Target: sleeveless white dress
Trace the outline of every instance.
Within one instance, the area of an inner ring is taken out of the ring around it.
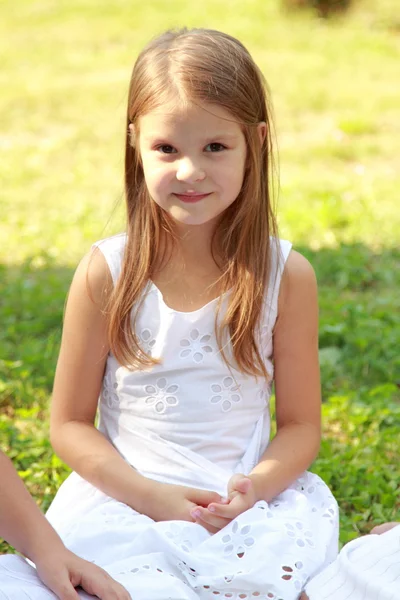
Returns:
[[[104,494],[75,473],[71,474],[58,491],[47,516],[68,547],[82,557],[103,567],[129,591],[133,598],[143,600],[254,599],[263,600],[296,600],[310,577],[335,560],[338,550],[338,505],[325,483],[315,474],[306,472],[271,502],[260,501],[213,536],[199,524],[181,521],[156,522]],[[112,354],[108,356],[101,395],[99,428],[131,466],[145,476],[163,482],[211,490],[226,496],[228,480],[236,472],[248,474],[259,461],[269,442],[270,430],[269,400],[272,386],[268,382],[227,368],[219,353],[214,332],[216,300],[193,312],[179,312],[168,307],[154,284],[150,283],[137,321],[136,332],[144,348],[153,356],[161,359],[161,364],[133,372],[119,365]],[[0,600],[43,600],[56,597],[39,582],[33,568],[18,556],[0,557]],[[290,242],[279,241],[280,251],[273,251],[273,267],[259,331],[259,343],[268,372],[273,375],[272,331],[277,315],[279,287],[284,265],[291,248]],[[119,276],[127,236],[122,234],[96,243],[107,261],[114,283]],[[80,598],[90,598],[80,590]]]

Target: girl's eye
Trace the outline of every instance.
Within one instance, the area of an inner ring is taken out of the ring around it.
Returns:
[[[157,147],[157,151],[158,151],[163,154],[169,154],[176,153],[176,149],[170,145],[165,144]]]
[[[206,151],[211,152],[219,152],[227,148],[222,144],[220,143],[209,143],[205,148]]]

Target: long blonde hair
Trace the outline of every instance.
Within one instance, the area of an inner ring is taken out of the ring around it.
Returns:
[[[173,221],[149,196],[135,139],[139,132],[139,118],[164,103],[177,98],[184,101],[219,105],[229,112],[234,120],[241,124],[247,144],[247,160],[242,188],[237,198],[223,214],[213,236],[212,251],[218,246],[218,254],[221,259],[220,295],[217,307],[215,326],[217,342],[223,358],[228,366],[233,367],[224,348],[226,340],[230,340],[234,366],[245,373],[269,377],[258,346],[256,332],[265,298],[265,293],[271,270],[271,246],[277,238],[277,227],[272,204],[273,191],[272,122],[263,76],[246,49],[237,39],[218,31],[203,29],[168,31],[148,44],[140,54],[133,68],[129,90],[125,160],[125,188],[127,208],[127,238],[121,274],[110,299],[108,329],[110,347],[117,360],[129,368],[144,368],[160,362],[143,351],[135,334],[135,323],[146,288],[155,272],[167,259],[175,241]],[[267,124],[267,136],[261,147],[256,125],[263,121]],[[229,291],[229,301],[224,315],[220,319],[223,294]]]

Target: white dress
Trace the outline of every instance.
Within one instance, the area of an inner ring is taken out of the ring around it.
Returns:
[[[68,547],[79,555],[103,567],[127,588],[134,598],[146,600],[251,599],[266,600],[296,600],[308,579],[335,559],[338,549],[338,505],[325,483],[316,475],[306,472],[271,502],[260,501],[213,536],[199,524],[181,521],[156,522],[107,496],[75,473],[71,474],[58,491],[47,516]],[[100,429],[121,454],[138,472],[157,481],[200,488],[226,495],[228,481],[235,471],[248,474],[259,461],[269,442],[270,430],[269,402],[271,387],[268,382],[227,368],[219,353],[214,333],[216,300],[193,312],[178,312],[166,306],[159,290],[150,282],[135,329],[144,348],[163,363],[134,373],[119,365],[112,355],[108,356],[100,402]],[[20,558],[8,556],[0,559],[0,600],[43,600],[56,597],[40,584],[33,569]],[[280,252],[274,251],[270,288],[267,294],[259,334],[259,342],[268,371],[273,374],[272,351],[272,331],[276,319],[280,279],[292,244],[280,240]],[[119,276],[126,237],[122,234],[97,243],[109,266],[114,282]],[[82,598],[90,597],[79,591]]]
[[[400,524],[392,529],[380,535],[368,535],[355,539],[344,546],[336,560],[319,574],[305,587],[310,600],[400,600]]]

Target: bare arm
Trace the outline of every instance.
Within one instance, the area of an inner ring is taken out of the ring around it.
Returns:
[[[40,511],[21,481],[8,458],[0,452],[0,536],[14,546],[16,550],[33,561],[41,578],[56,595],[63,600],[79,600],[74,587],[80,585],[87,591],[104,600],[129,600],[130,596],[119,584],[114,581],[102,570],[96,566],[81,559],[66,549],[59,537]]]
[[[43,549],[49,547],[62,547],[61,540],[42,514],[15,471],[11,462],[6,456],[0,452],[0,535],[25,556],[34,561]]]
[[[281,284],[278,307],[278,317],[274,332],[274,354],[277,434],[250,475],[253,482],[257,499],[270,500],[289,486],[314,461],[319,449],[321,432],[320,417],[320,382],[318,352],[318,309],[316,280],[312,267],[305,258],[296,252],[291,252],[286,264]]]
[[[56,371],[52,401],[51,422],[51,442],[58,455],[79,474],[102,491],[142,512],[146,496],[152,484],[150,480],[140,475],[124,461],[112,444],[95,428],[94,423],[107,355],[109,350],[107,342],[105,308],[109,292],[112,287],[111,276],[104,257],[98,249],[91,254],[85,257],[78,267],[71,286],[67,304],[60,352]]]

